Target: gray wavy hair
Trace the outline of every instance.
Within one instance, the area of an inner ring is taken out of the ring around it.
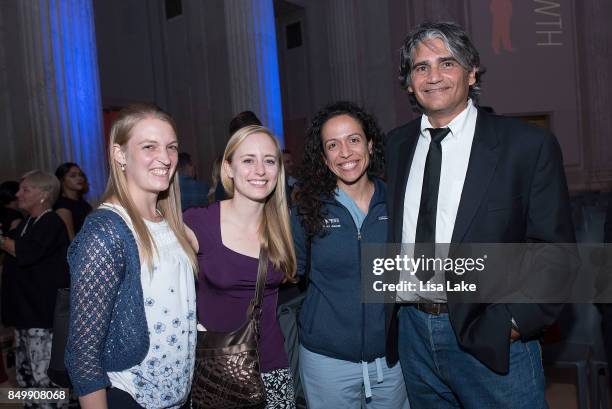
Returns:
[[[416,27],[406,38],[400,50],[399,81],[402,88],[406,90],[410,86],[411,82],[410,74],[414,63],[413,58],[414,51],[417,45],[424,41],[437,38],[441,39],[451,54],[458,62],[462,67],[469,71],[476,69],[476,80],[474,84],[470,86],[469,92],[469,96],[476,104],[481,92],[481,77],[487,70],[480,65],[480,57],[477,50],[471,41],[467,33],[458,25],[452,22],[425,22]],[[419,111],[423,111],[415,97],[414,94],[410,93],[410,98],[412,105]]]

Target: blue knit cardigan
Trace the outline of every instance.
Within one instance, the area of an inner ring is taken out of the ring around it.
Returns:
[[[121,216],[110,210],[97,210],[88,216],[81,230],[69,247],[68,254],[71,275],[70,316],[69,332],[65,355],[65,363],[76,394],[80,396],[111,386],[107,372],[125,370],[143,361],[149,349],[149,338],[144,306],[138,247],[131,231]]]

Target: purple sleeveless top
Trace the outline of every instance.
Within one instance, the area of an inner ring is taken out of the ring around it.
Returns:
[[[220,216],[220,205],[217,201],[206,208],[190,208],[184,214],[184,221],[194,232],[199,244],[198,262],[199,270],[197,297],[197,309],[199,322],[209,330],[227,332],[238,329],[246,320],[246,313],[250,300],[254,297],[258,265],[258,259],[238,253],[224,246],[221,239]],[[284,346],[284,340],[276,316],[278,289],[283,277],[282,271],[276,270],[270,262],[269,264],[264,295],[261,324],[261,335],[259,348],[261,371],[266,372],[281,368],[288,368],[288,361]]]

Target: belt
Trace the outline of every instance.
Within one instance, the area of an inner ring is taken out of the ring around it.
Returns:
[[[444,313],[448,313],[448,305],[445,303],[413,303],[412,306],[418,310],[432,315],[439,315]]]

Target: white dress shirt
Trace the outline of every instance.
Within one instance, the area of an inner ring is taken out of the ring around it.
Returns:
[[[436,243],[450,243],[453,231],[469,161],[476,126],[477,110],[469,99],[467,107],[447,125],[451,132],[441,141],[442,153],[442,159],[436,217],[436,230],[435,235]],[[433,128],[427,116],[423,115],[421,120],[420,133],[408,177],[404,199],[402,234],[402,244],[414,244],[419,211],[425,164],[431,138],[428,128]],[[416,300],[422,297],[435,302],[446,302],[446,295],[421,294]],[[404,301],[415,301],[414,294],[398,293],[398,297]],[[437,257],[446,257],[446,254],[436,254]],[[411,277],[409,281],[419,280],[415,277]],[[402,279],[409,278],[402,273]]]

